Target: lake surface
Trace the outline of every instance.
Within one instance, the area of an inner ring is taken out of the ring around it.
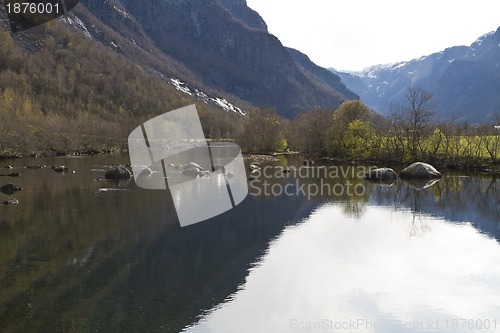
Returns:
[[[396,182],[390,185],[368,183],[360,178],[363,168],[318,163],[312,168],[304,168],[299,157],[291,157],[261,164],[262,170],[249,185],[250,196],[233,210],[207,221],[180,228],[170,192],[139,189],[133,181],[100,180],[112,164],[128,162],[128,155],[101,155],[89,157],[61,157],[1,161],[0,166],[11,164],[14,170],[1,169],[0,173],[21,172],[20,178],[0,177],[0,185],[11,182],[25,189],[10,196],[0,193],[1,201],[13,196],[21,202],[18,206],[0,206],[0,332],[364,332],[500,332],[500,190],[496,178],[477,175],[449,174],[434,184]],[[69,165],[69,173],[57,173],[49,168],[27,170],[24,166],[33,165]]]

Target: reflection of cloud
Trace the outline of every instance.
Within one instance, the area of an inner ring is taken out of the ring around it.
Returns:
[[[259,265],[251,271],[242,289],[229,301],[205,317],[201,322],[186,331],[194,332],[294,332],[290,322],[294,319],[305,322],[318,321],[325,319],[340,321],[362,319],[376,321],[424,323],[440,318],[443,329],[447,318],[494,318],[499,315],[500,282],[500,248],[497,242],[481,234],[468,224],[458,225],[422,215],[432,227],[433,232],[419,237],[408,237],[408,229],[413,221],[411,212],[369,207],[364,216],[357,221],[344,217],[341,209],[336,206],[323,206],[306,223],[286,229],[282,236],[271,244],[270,249]],[[394,329],[383,329],[378,332],[402,332],[400,326]],[[323,331],[316,329],[308,331]]]

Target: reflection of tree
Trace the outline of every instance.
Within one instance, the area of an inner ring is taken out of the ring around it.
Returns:
[[[500,232],[498,227],[500,212],[500,196],[496,178],[483,175],[466,176],[450,174],[428,188],[418,190],[419,186],[405,184],[398,180],[393,186],[372,185],[370,190],[371,202],[379,205],[392,206],[396,209],[409,209],[418,214],[428,214],[441,216],[450,221],[459,222],[469,222],[481,231],[500,240]]]
[[[408,192],[411,193],[412,205],[412,222],[409,234],[411,237],[422,235],[426,233],[431,231],[431,227],[427,219],[422,219],[423,215],[421,211],[421,190],[413,186],[407,185]],[[435,184],[437,182],[433,182],[429,185],[424,185],[422,189],[425,189]]]
[[[402,199],[398,205],[403,206],[410,207],[412,214],[412,222],[409,234],[411,236],[419,236],[431,231],[431,227],[426,218],[423,218],[425,214],[421,211],[423,195],[424,197],[430,191],[428,190],[438,183],[438,180],[418,180],[414,179],[410,180],[400,181],[397,187]]]
[[[359,219],[362,215],[364,212],[366,205],[364,201],[356,200],[348,200],[346,201],[341,203],[342,205],[344,214],[349,217]]]

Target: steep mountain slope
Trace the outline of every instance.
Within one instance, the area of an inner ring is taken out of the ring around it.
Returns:
[[[140,48],[128,47],[126,39],[110,35],[113,39],[97,42],[92,36],[97,34],[99,25],[87,26],[74,15],[28,30],[12,34],[3,5],[0,7],[0,158],[45,153],[89,152],[107,150],[123,147],[131,130],[144,121],[167,111],[193,103],[197,104],[205,134],[215,138],[227,133],[231,133],[241,116],[239,110],[224,100],[195,90],[178,80],[164,77],[151,69],[130,60],[135,57],[151,64],[155,64],[154,58],[147,61],[149,55]],[[175,63],[168,64],[165,56],[165,62],[157,61],[158,67],[166,70]]]
[[[291,48],[287,48],[288,52],[299,66],[299,68],[303,71],[305,75],[309,75],[313,80],[319,80],[321,84],[326,84],[331,88],[339,92],[345,96],[349,99],[359,99],[359,96],[352,91],[348,89],[344,83],[342,83],[340,77],[334,74],[327,69],[319,66],[312,62],[307,55],[297,50]]]
[[[359,94],[361,99],[368,105],[383,114],[387,112],[387,104],[391,101],[398,101],[403,97],[408,86],[419,86],[434,93],[438,108],[439,115],[444,119],[456,118],[473,122],[481,122],[491,120],[496,114],[500,113],[500,27],[496,32],[487,34],[481,37],[469,47],[463,46],[452,47],[440,52],[409,61],[387,65],[381,65],[370,67],[361,72],[349,73],[334,72],[340,76],[347,87]]]
[[[191,85],[222,93],[234,102],[245,101],[255,106],[264,107],[274,107],[282,116],[293,117],[299,113],[320,107],[336,107],[348,98],[344,93],[350,96],[356,96],[346,90],[342,93],[314,77],[310,72],[305,73],[290,55],[277,38],[267,32],[265,23],[258,14],[249,8],[244,0],[190,0],[182,1],[174,0],[158,1],[120,0],[82,0],[81,4],[88,10],[81,10],[75,14],[88,26],[101,26],[96,33],[101,40],[121,38],[148,53],[151,58],[160,59],[170,64],[165,70],[166,74],[177,73],[180,78]],[[140,56],[133,60],[141,63]]]

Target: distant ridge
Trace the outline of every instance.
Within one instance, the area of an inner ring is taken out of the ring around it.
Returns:
[[[438,115],[444,120],[453,118],[474,123],[490,121],[500,114],[500,28],[493,32],[488,33],[480,37],[469,46],[459,46],[448,48],[443,51],[409,61],[392,64],[371,66],[360,72],[341,72],[330,69],[339,76],[348,88],[359,94],[361,100],[381,114],[387,114],[387,102],[392,101],[399,101],[404,95],[407,86],[419,86],[429,91],[433,92],[438,106]]]

